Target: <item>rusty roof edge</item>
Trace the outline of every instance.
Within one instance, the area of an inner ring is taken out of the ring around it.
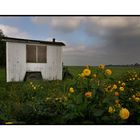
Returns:
[[[10,37],[2,37],[2,40],[4,41],[11,42],[27,43],[25,42],[30,43],[36,42],[35,43],[47,44],[54,45],[64,46],[66,45],[62,42],[58,42],[54,41],[56,42],[50,41],[37,40],[27,39],[16,38]]]

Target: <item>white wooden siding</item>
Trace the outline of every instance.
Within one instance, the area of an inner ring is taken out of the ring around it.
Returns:
[[[6,56],[7,72],[7,82],[12,81],[22,81],[24,78],[26,70],[26,51],[25,49],[26,45],[21,43],[20,44],[18,43],[13,43],[7,42],[6,45],[7,49],[6,47],[6,52],[7,58]]]
[[[62,47],[60,46],[53,46],[47,45],[47,63],[26,63],[26,44],[22,43],[18,43],[8,42],[6,44],[6,49],[7,55],[6,59],[7,65],[7,82],[12,81],[23,81],[26,72],[33,71],[40,71],[42,74],[43,79],[48,80],[54,80],[59,79],[57,80],[62,80]]]

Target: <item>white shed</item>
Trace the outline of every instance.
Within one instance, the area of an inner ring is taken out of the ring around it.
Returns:
[[[35,72],[39,72],[44,80],[62,80],[62,46],[64,46],[66,45],[62,42],[56,42],[54,38],[52,41],[44,41],[36,40],[22,39],[18,38],[4,37],[3,40],[6,41],[6,80],[7,82],[14,81],[22,81],[24,80],[27,73]]]

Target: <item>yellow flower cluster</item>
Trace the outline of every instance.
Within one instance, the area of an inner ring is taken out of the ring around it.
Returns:
[[[101,64],[98,66],[99,70],[104,70],[106,71],[104,72],[106,73],[105,74],[106,76],[110,76],[112,74],[112,70],[108,69],[107,69],[105,70],[105,67],[105,65],[103,64]]]
[[[108,93],[112,93],[113,92],[115,96],[119,96],[119,92],[123,92],[125,90],[125,86],[126,84],[124,82],[122,83],[119,81],[117,85],[116,83],[112,85],[108,85],[105,87],[105,91]]]
[[[108,76],[112,75],[112,70],[110,69],[105,69],[105,65],[104,64],[100,64],[98,67],[98,69],[103,71],[104,69],[104,73],[107,77]],[[92,72],[91,71],[89,68],[89,65],[87,65],[81,74],[78,75],[83,78],[86,77],[90,76]],[[92,78],[97,78],[97,74],[94,73],[92,76],[94,77]]]
[[[39,89],[43,89],[43,87],[37,84],[35,84],[32,82],[30,82],[30,84],[31,88],[35,91]]]
[[[134,95],[133,94],[131,98],[128,99],[131,100],[132,100],[136,102],[140,102],[140,93],[139,92],[137,93]]]
[[[124,82],[118,81],[118,83],[120,87],[119,86],[119,91],[123,92],[125,89],[126,84]]]
[[[98,87],[102,89],[103,86],[104,91],[102,91],[110,94],[111,95],[106,94],[108,95],[106,97],[110,99],[113,96],[117,96],[111,99],[114,103],[115,104],[110,104],[110,105],[107,109],[107,111],[111,114],[116,115],[117,113],[117,116],[124,120],[128,119],[130,115],[129,109],[128,109],[124,107],[125,105],[122,94],[123,94],[123,92],[127,90],[129,84],[124,80],[117,81],[113,83],[110,83],[110,81],[105,79],[105,80],[103,79],[104,77],[107,78],[107,76],[111,76],[112,74],[112,70],[104,67],[106,66],[102,64],[100,64],[96,70],[92,72],[89,67],[89,65],[86,66],[83,70],[81,74],[78,75],[83,78],[81,79],[80,80],[80,84],[81,88],[83,83],[84,85],[84,91],[82,88],[81,90],[83,97],[84,95],[86,99],[87,97],[87,101],[91,99],[95,100],[93,99],[95,98],[90,98],[94,96],[94,92],[90,92],[94,90],[90,90],[95,87],[95,88],[100,85],[101,87]],[[136,102],[140,102],[140,92],[138,92],[129,99],[132,100]],[[139,78],[138,74],[135,72],[132,74],[130,74],[130,78],[133,80],[135,80]],[[76,90],[72,87],[69,88],[69,93],[77,93],[76,92]],[[83,92],[86,90],[88,92]],[[58,100],[60,99],[56,99],[54,100]],[[74,94],[75,97],[76,94]],[[84,82],[82,81],[85,80]],[[109,81],[109,85],[108,83]],[[95,82],[95,86],[94,84]],[[68,94],[70,95],[72,94]]]
[[[53,101],[63,102],[61,101],[67,101],[69,99],[65,96],[61,96],[63,97],[46,97],[45,101],[46,99],[46,102],[54,100]]]
[[[112,70],[110,69],[105,69],[105,65],[103,64],[101,64],[97,67],[101,70],[104,70],[104,74],[107,76],[113,75],[112,74]]]
[[[130,71],[128,71],[128,77],[127,81],[129,81],[140,80],[140,76],[138,76],[137,72],[134,70]]]
[[[115,102],[115,107],[120,108],[121,107],[120,100],[116,99]]]
[[[119,112],[119,114],[120,118],[124,120],[129,118],[130,114],[129,110],[126,108],[121,108]],[[115,112],[115,107],[111,106],[109,106],[108,111],[108,112],[112,114],[113,113]],[[117,105],[116,103],[117,107],[121,107],[119,103],[119,101],[117,101]]]
[[[107,87],[105,89],[106,92],[108,93],[112,92],[117,89],[117,85],[115,84],[113,85],[107,85]]]

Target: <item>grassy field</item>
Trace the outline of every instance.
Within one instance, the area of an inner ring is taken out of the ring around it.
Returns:
[[[138,72],[140,72],[140,67],[107,67],[113,71],[113,72],[112,76],[116,78],[119,77],[126,72],[130,70],[134,70]],[[75,77],[80,73],[82,72],[83,68],[82,66],[68,66],[68,68],[70,72],[71,73],[72,73],[74,77]],[[6,76],[5,72],[6,72],[4,68],[2,68],[4,69],[0,68],[0,82],[4,82],[6,77],[4,76]],[[91,68],[94,72],[94,69],[96,69],[96,67],[91,67]]]
[[[33,124],[35,123],[30,121],[39,118],[34,118],[34,108],[35,104],[39,109],[38,113],[40,112],[42,116],[45,114],[45,116],[47,111],[50,112],[49,117],[48,119],[52,118],[52,114],[56,111],[51,109],[54,108],[58,108],[55,110],[60,111],[62,106],[56,103],[52,104],[53,100],[49,105],[51,110],[44,110],[46,104],[43,99],[54,98],[52,99],[58,101],[60,96],[60,98],[61,98],[66,96],[70,87],[73,86],[76,80],[78,75],[82,72],[83,68],[84,67],[76,66],[69,66],[68,68],[70,72],[74,77],[74,79],[70,79],[59,81],[60,80],[52,81],[38,81],[32,82],[32,83],[28,81],[26,82],[14,82],[6,83],[5,80],[6,76],[5,71],[5,69],[0,69],[0,120],[13,121],[13,120],[31,122],[29,123]],[[140,68],[128,67],[107,67],[113,71],[112,76],[113,78],[117,79],[121,79],[121,76],[125,73],[130,70],[134,70],[138,72],[140,72]],[[49,122],[53,122],[54,121],[56,123],[58,118],[58,123],[62,122],[61,121],[61,117],[54,117],[54,120],[50,119]],[[97,68],[95,67],[91,67],[91,70],[93,71]],[[33,118],[31,117],[32,115],[30,114],[33,114]],[[57,113],[60,114],[62,114],[61,113]],[[49,124],[48,121],[47,124]]]
[[[59,96],[64,95],[67,91],[69,87],[69,86],[73,84],[73,82],[82,71],[84,67],[80,66],[69,66],[68,68],[70,72],[74,77],[74,78],[72,81],[71,79],[60,81],[59,80],[53,81],[35,81],[36,86],[37,85],[40,85],[44,87],[44,93],[46,93],[46,95],[50,95]],[[29,84],[29,82],[13,82],[7,83],[5,82],[6,78],[5,69],[3,68],[4,69],[0,69],[0,92],[4,91],[4,89],[8,92],[19,93],[23,91],[26,85],[27,87]],[[130,70],[134,70],[138,72],[140,72],[140,68],[128,67],[107,67],[113,71],[112,76],[113,78],[117,79],[119,78],[120,80],[121,75],[122,75],[126,72]],[[96,68],[97,67],[92,67],[90,68],[94,71]]]
[[[106,67],[112,70],[113,71],[112,76],[112,77],[117,78],[119,77],[126,72],[130,70],[134,70],[138,72],[140,72],[140,67]],[[81,72],[83,68],[82,66],[70,66],[68,67],[71,73],[75,76],[77,76],[80,72],[81,74]],[[91,68],[94,72],[94,69],[97,69],[97,67],[91,67]]]

